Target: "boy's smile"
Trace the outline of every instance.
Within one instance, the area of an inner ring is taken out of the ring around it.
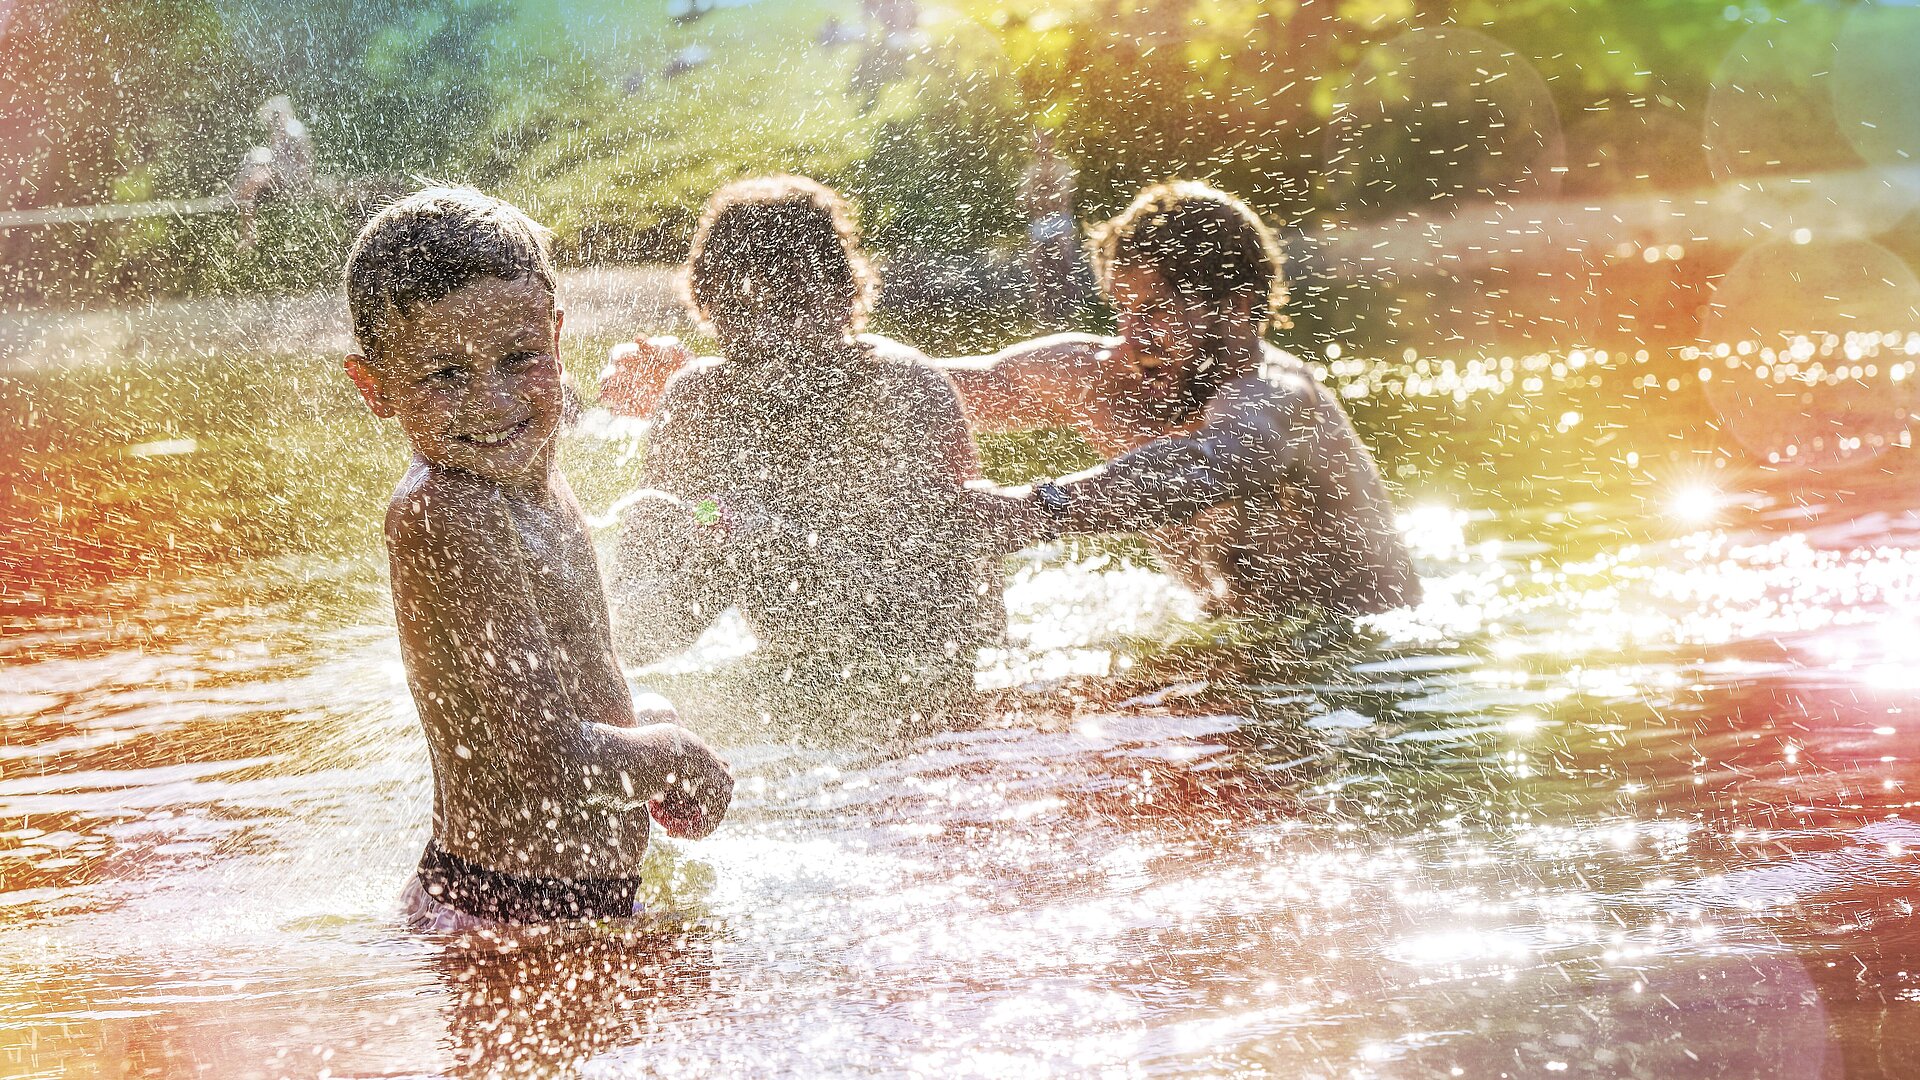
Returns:
[[[393,318],[375,361],[350,357],[349,369],[376,414],[397,417],[415,452],[429,463],[463,469],[498,481],[543,480],[562,411],[562,381],[557,346],[561,317],[545,287],[532,277],[509,281],[491,276],[479,278],[439,300],[423,304],[410,314]]]

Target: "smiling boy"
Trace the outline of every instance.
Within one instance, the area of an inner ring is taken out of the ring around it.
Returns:
[[[433,187],[388,206],[369,222],[350,251],[345,277],[358,351],[345,362],[351,378],[376,416],[397,419],[414,456],[388,508],[386,531],[403,662],[427,738],[435,782],[432,838],[405,899],[415,925],[452,930],[476,919],[521,922],[627,916],[634,912],[637,867],[648,839],[648,808],[672,836],[703,837],[719,825],[733,785],[727,767],[699,739],[670,722],[638,726],[630,692],[613,656],[603,587],[580,507],[553,459],[564,399],[558,343],[562,320],[542,228],[510,205],[469,189]]]

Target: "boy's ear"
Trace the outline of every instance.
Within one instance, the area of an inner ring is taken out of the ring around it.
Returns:
[[[377,376],[367,364],[363,355],[351,354],[345,359],[345,369],[371,411],[379,418],[392,418],[395,414],[395,409],[388,401]]]
[[[554,313],[554,346],[557,353],[561,333],[564,321],[564,311],[556,306]]]

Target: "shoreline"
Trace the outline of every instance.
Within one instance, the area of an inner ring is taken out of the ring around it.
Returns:
[[[173,299],[105,307],[19,309],[0,313],[0,376],[27,373],[70,364],[136,363],[154,357],[224,353],[272,356],[351,352],[351,339],[344,296],[338,288],[293,294]],[[673,287],[675,268],[661,264],[606,265],[560,272],[559,300],[567,315],[565,333],[573,339],[624,338],[640,332],[685,334],[692,328]]]

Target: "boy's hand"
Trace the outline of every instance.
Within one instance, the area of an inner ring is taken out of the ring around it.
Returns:
[[[684,365],[695,358],[692,352],[675,337],[652,337],[617,346],[610,351],[607,365],[600,374],[600,404],[618,414],[643,418],[650,415],[659,402],[669,378]]]
[[[671,837],[684,839],[701,839],[713,833],[721,823],[730,804],[734,781],[729,767],[698,737],[676,725],[661,725],[671,729],[675,749],[671,777],[665,790],[649,802],[649,813]]]

